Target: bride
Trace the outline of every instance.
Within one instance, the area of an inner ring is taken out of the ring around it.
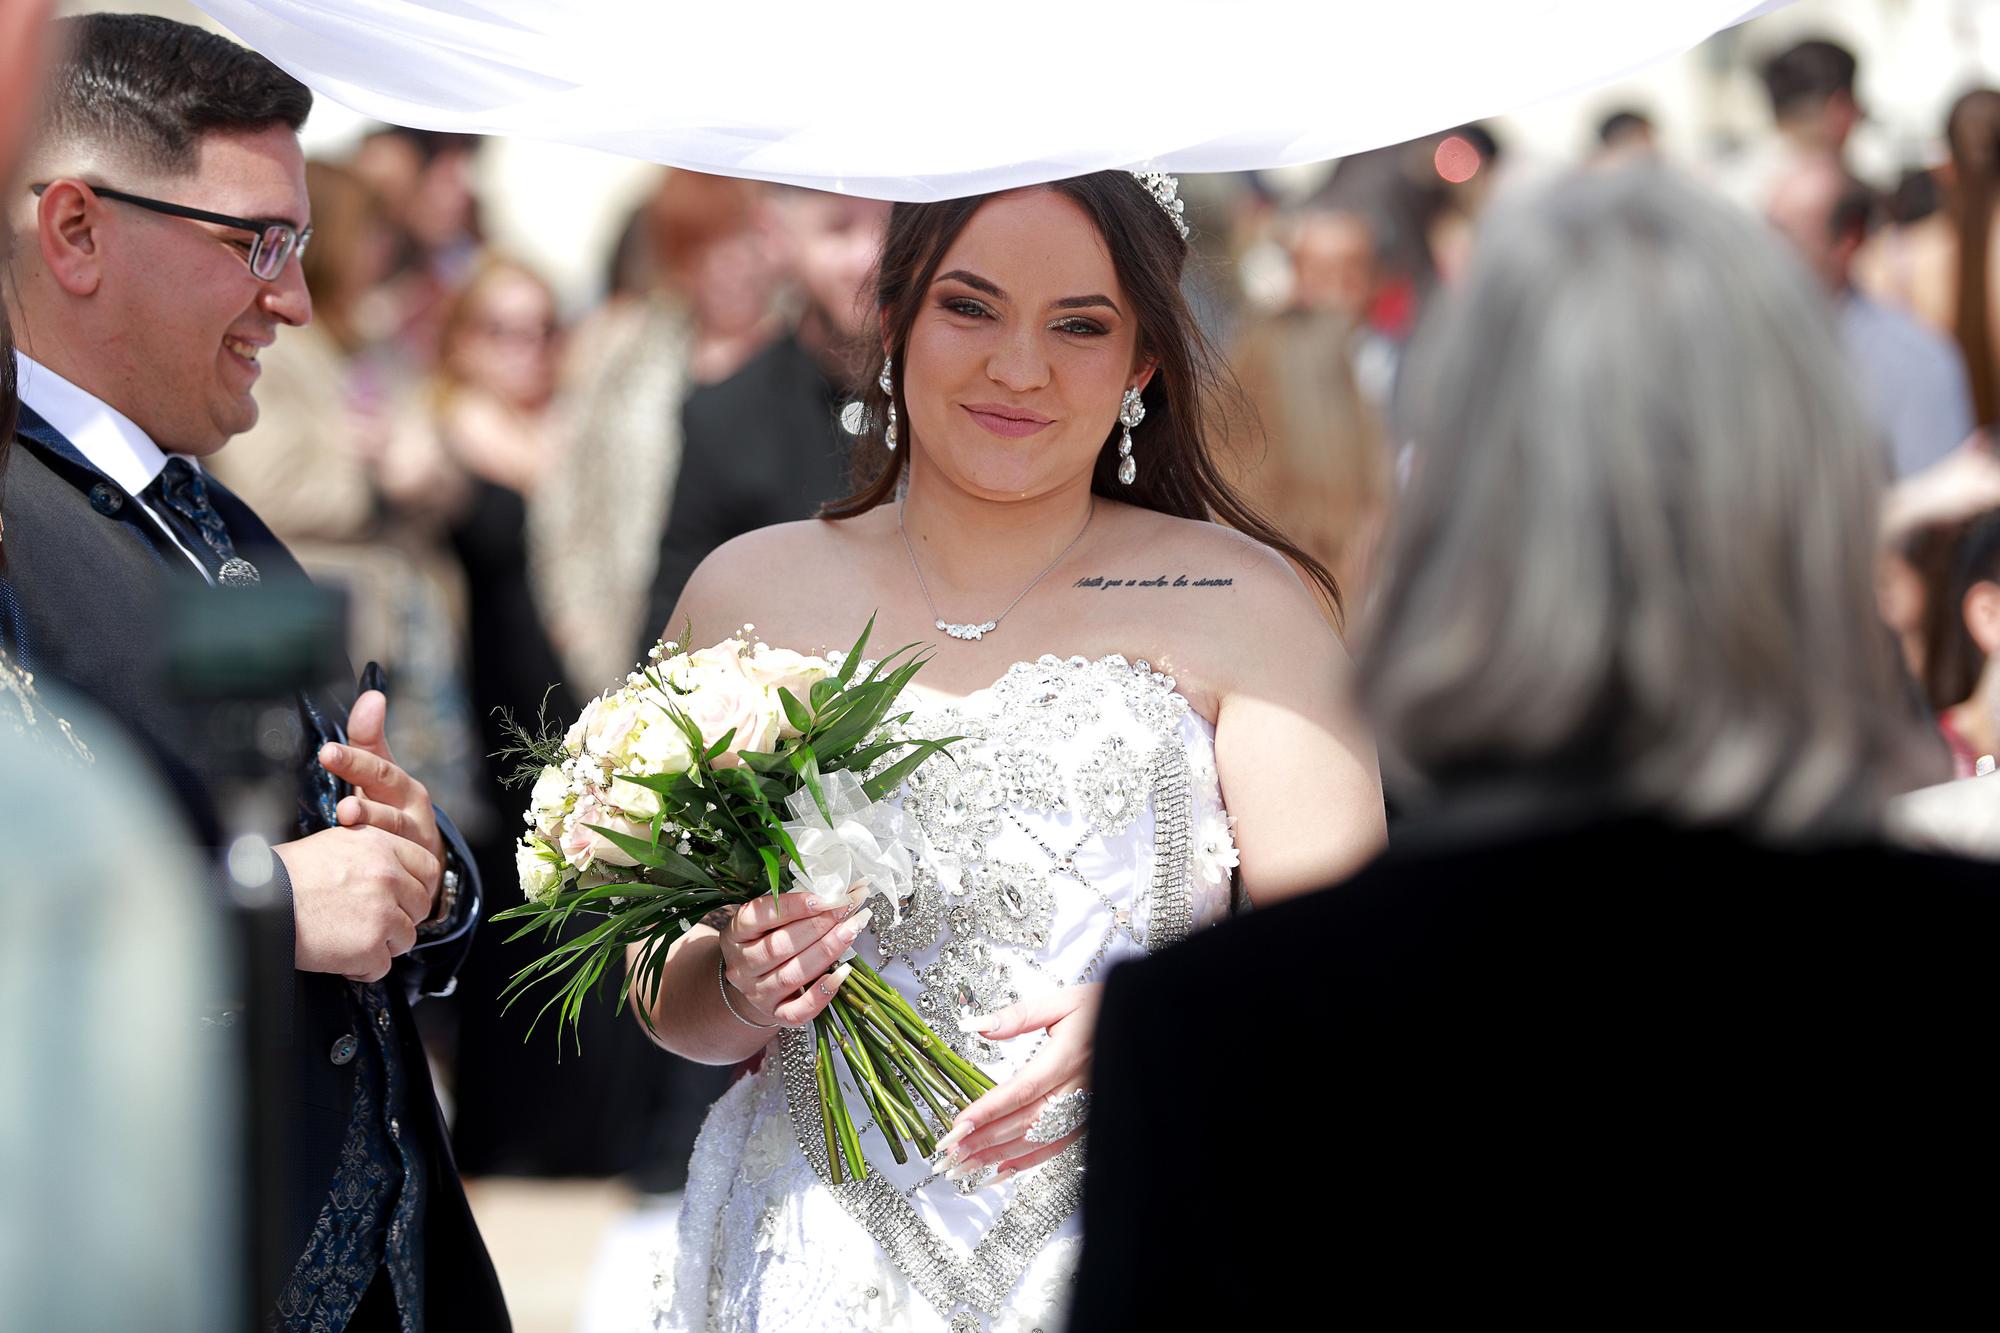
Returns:
[[[721,548],[694,574],[671,624],[705,643],[750,623],[764,641],[809,652],[843,644],[875,613],[875,644],[930,643],[936,653],[912,689],[912,735],[968,737],[908,781],[900,797],[927,844],[911,902],[843,910],[791,892],[679,939],[650,1003],[660,1042],[680,1055],[714,1064],[762,1059],[713,1109],[696,1147],[674,1255],[659,1280],[662,1329],[1057,1330],[1077,1250],[1092,1033],[1100,985],[1111,966],[1226,915],[1234,886],[1258,904],[1342,878],[1384,842],[1384,818],[1372,746],[1346,704],[1347,659],[1295,567],[1335,598],[1331,575],[1250,513],[1221,480],[1208,450],[1212,365],[1178,286],[1188,248],[1170,177],[1108,172],[995,195],[894,208],[878,273],[884,363],[859,471],[874,481],[815,520],[756,531]],[[851,944],[914,1001],[940,1032],[1000,1082],[956,1120],[936,1162],[893,1163],[878,1133],[864,1132],[871,1177],[831,1186],[813,1093],[809,1024],[840,983],[825,974]],[[1230,1077],[1227,1051],[1190,1052],[1188,1078]],[[1245,1012],[1245,1024],[1294,1020]]]

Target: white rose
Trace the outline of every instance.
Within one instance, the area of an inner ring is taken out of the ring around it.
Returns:
[[[607,797],[608,801],[626,814],[649,825],[651,820],[661,812],[662,804],[660,795],[649,787],[635,783],[614,775],[614,781]]]
[[[740,751],[769,751],[777,740],[781,710],[773,694],[749,680],[732,660],[726,665],[706,662],[689,674],[687,686],[692,692],[679,698],[678,705],[702,735],[705,749],[733,732],[730,748],[713,761],[716,767],[738,767]]]
[[[584,708],[565,734],[564,747],[571,755],[582,754],[585,737],[602,700],[592,700]]]
[[[532,789],[531,805],[538,828],[548,828],[559,822],[562,815],[567,813],[572,797],[568,781],[560,767],[550,765],[543,768]]]
[[[833,675],[833,668],[824,659],[800,654],[791,650],[771,648],[761,644],[741,662],[743,674],[752,682],[768,690],[778,707],[781,737],[788,739],[800,734],[785,715],[778,694],[780,688],[787,690],[802,704],[810,707],[810,691],[814,684]]]
[[[683,689],[693,689],[698,680],[718,671],[742,675],[741,660],[748,646],[743,640],[730,639],[712,646],[681,655],[670,662],[664,668],[670,682]]]
[[[631,765],[628,771],[638,774],[653,776],[688,772],[694,765],[694,755],[681,728],[661,705],[650,712],[643,728],[628,747]]]
[[[561,887],[563,864],[555,850],[537,838],[524,838],[517,850],[517,873],[522,894],[527,900],[551,906]]]
[[[570,817],[560,844],[560,850],[564,860],[575,869],[582,870],[595,861],[622,866],[634,865],[637,861],[589,825],[607,828],[630,837],[645,839],[650,837],[650,827],[624,816],[593,792],[580,798]]]
[[[625,747],[635,731],[645,722],[645,705],[629,691],[620,691],[605,698],[597,708],[585,735],[585,746],[589,753],[615,762],[624,758]]]

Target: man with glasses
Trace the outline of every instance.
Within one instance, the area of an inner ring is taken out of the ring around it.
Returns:
[[[219,840],[214,809],[230,739],[190,725],[171,694],[160,647],[177,587],[198,601],[268,577],[304,575],[252,510],[207,476],[200,463],[257,421],[258,356],[286,327],[306,324],[312,309],[297,259],[312,235],[299,130],[312,104],[310,91],[255,53],[191,26],[144,15],[94,15],[57,24],[39,129],[6,219],[18,241],[3,286],[19,349],[20,425],[4,466],[0,634],[24,669],[44,671],[95,698],[146,746],[211,844]],[[274,849],[293,917],[291,1011],[276,1017],[291,1039],[287,1206],[258,1225],[278,1234],[267,1323],[277,1329],[506,1329],[504,1304],[453,1167],[408,1001],[448,991],[477,919],[477,886],[461,842],[385,746],[385,697],[369,690],[353,703],[344,743],[329,743],[313,757],[354,791],[326,809],[326,826]]]

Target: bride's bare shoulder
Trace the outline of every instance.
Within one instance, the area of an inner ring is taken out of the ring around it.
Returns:
[[[768,526],[742,535],[717,548],[696,569],[683,592],[670,628],[691,627],[697,643],[719,638],[749,621],[773,630],[810,619],[813,612],[852,587],[871,566],[880,535],[877,515],[867,514],[835,522],[816,519]]]

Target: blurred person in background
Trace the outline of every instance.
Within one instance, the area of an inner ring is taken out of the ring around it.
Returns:
[[[1622,165],[1636,159],[1650,158],[1659,152],[1656,127],[1647,113],[1631,108],[1620,108],[1608,114],[1599,124],[1597,131],[1597,143],[1591,165],[1602,166]]]
[[[1466,265],[1477,222],[1499,185],[1504,147],[1486,125],[1472,124],[1409,145],[1404,158],[1405,169],[1414,178],[1419,196],[1424,200],[1424,239],[1440,280],[1449,283]]]
[[[691,392],[684,408],[681,464],[661,543],[637,659],[662,634],[675,632],[666,622],[692,572],[709,553],[736,536],[772,524],[806,519],[850,489],[849,458],[852,438],[841,425],[841,411],[880,370],[881,355],[859,344],[871,312],[866,288],[890,210],[886,202],[773,185],[759,197],[760,223],[774,246],[777,265],[800,307],[791,327],[726,379]]]
[[[1373,232],[1368,220],[1353,212],[1308,208],[1280,226],[1292,268],[1291,297],[1285,309],[1251,320],[1233,357],[1240,382],[1256,410],[1253,428],[1231,450],[1236,485],[1274,524],[1333,571],[1351,610],[1365,604],[1371,558],[1391,492],[1389,458],[1380,432],[1380,407],[1394,373],[1394,346],[1367,326],[1367,313],[1376,293],[1378,277]],[[1376,376],[1380,398],[1363,392],[1360,372],[1364,366]]]
[[[1853,53],[1838,43],[1818,37],[1801,41],[1771,57],[1760,71],[1783,149],[1795,156],[1844,158],[1849,140],[1863,115],[1855,93],[1858,63]]]
[[[1954,215],[1945,207],[1950,167],[1906,167],[1894,188],[1882,198],[1883,225],[1878,226],[1854,262],[1855,284],[1876,300],[1902,310],[1943,337],[1952,338],[1957,245]]]
[[[775,306],[776,275],[767,241],[755,224],[756,186],[741,180],[673,170],[635,215],[627,258],[632,290],[614,297],[583,320],[566,349],[560,410],[561,462],[550,471],[530,517],[530,553],[534,587],[569,679],[585,697],[621,678],[638,660],[632,645],[661,627],[650,620],[649,598],[681,459],[683,403],[695,387],[729,378],[782,330]]]
[[[418,374],[429,370],[438,351],[441,326],[453,297],[471,277],[484,246],[473,178],[480,137],[387,125],[365,137],[353,156],[351,167],[381,198],[401,243],[389,279],[369,294],[371,326],[384,326],[397,346],[399,359]]]
[[[1716,165],[1714,183],[1723,194],[1745,208],[1761,212],[1777,177],[1802,159],[1830,159],[1846,167],[1848,142],[1863,117],[1855,90],[1859,65],[1853,53],[1838,43],[1822,38],[1810,38],[1796,43],[1768,57],[1759,70],[1773,118],[1774,132]]]
[[[1854,287],[1854,261],[1868,234],[1875,207],[1874,193],[1828,156],[1798,157],[1777,170],[1766,214],[1824,287],[1837,317],[1840,338],[1859,381],[1862,397],[1891,457],[1895,476],[1907,476],[1932,465],[1963,443],[1972,430],[1971,404],[1964,367],[1955,347],[1905,313],[1872,300]]]
[[[1952,756],[1954,777],[1973,777],[1981,758],[2000,754],[2000,511],[1987,511],[1957,529],[1947,576],[1935,589],[1941,627],[1925,678],[1927,691],[1938,709],[1937,723]]]
[[[470,836],[496,910],[519,899],[513,849],[524,795],[507,785],[516,761],[509,755],[508,719],[533,727],[540,716],[572,716],[579,709],[537,609],[529,581],[528,511],[555,458],[556,439],[553,415],[560,333],[552,290],[532,268],[489,253],[445,309],[435,372],[406,404],[380,474],[385,493],[409,521],[438,523],[459,566],[466,593],[464,661],[483,769],[480,793],[485,815]],[[549,1157],[566,1143],[591,1148],[587,1137],[562,1132],[610,1061],[582,1061],[556,1075],[553,1038],[524,1047],[532,1005],[505,1014],[498,993],[535,947],[504,944],[512,929],[488,919],[450,1007],[457,1019],[452,1062],[453,1144],[465,1175],[572,1173],[567,1162]]]
[[[1589,172],[1495,212],[1474,268],[1412,356],[1413,481],[1400,506],[1357,684],[1410,817],[1389,852],[1347,882],[1243,918],[1113,974],[1102,1009],[1085,1203],[1089,1219],[1072,1328],[1257,1324],[1324,1290],[1331,1260],[1343,1304],[1391,1298],[1402,1311],[1517,1310],[1596,1317],[1641,1299],[1652,1314],[1731,1307],[1905,1320],[1981,1292],[1987,1251],[1959,1218],[1998,1187],[1978,1061],[1992,1027],[1990,956],[2000,897],[1991,867],[1892,850],[1877,831],[1887,797],[1932,775],[1936,748],[1906,710],[1870,591],[1881,460],[1818,294],[1765,228],[1661,170]],[[1242,1124],[1243,1109],[1307,1097],[1296,1070],[1303,1051],[1357,1093],[1310,1102],[1311,1135],[1335,1197],[1301,1228],[1299,1180],[1185,1146]],[[1160,1284],[1157,1262],[1200,1216],[1232,1218],[1232,1263]],[[1230,1052],[1230,1079],[1187,1079],[1188,1042]]]

